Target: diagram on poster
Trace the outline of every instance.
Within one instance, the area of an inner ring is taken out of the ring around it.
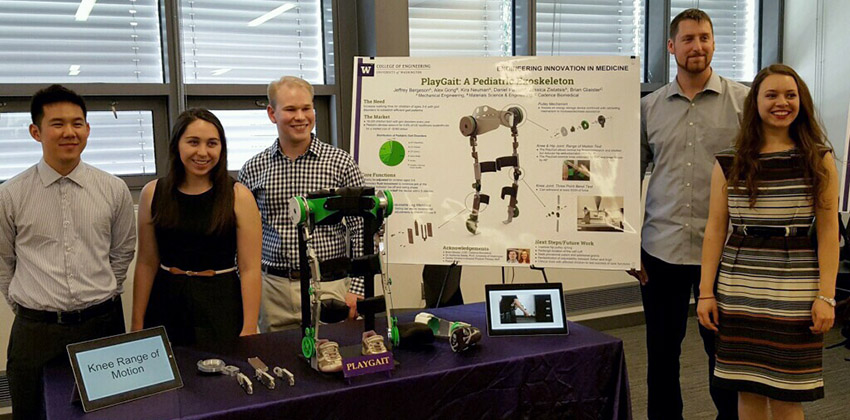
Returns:
[[[633,57],[585,57],[435,58],[355,58],[351,151],[369,185],[394,192],[394,219],[388,227],[388,245],[393,263],[488,265],[532,264],[541,267],[624,269],[639,267],[640,253],[639,106],[639,61]]]

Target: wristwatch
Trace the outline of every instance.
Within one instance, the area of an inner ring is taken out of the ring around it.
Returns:
[[[837,306],[835,305],[837,304],[835,299],[833,298],[829,298],[822,295],[818,295],[817,298],[821,300],[826,302],[833,307]]]

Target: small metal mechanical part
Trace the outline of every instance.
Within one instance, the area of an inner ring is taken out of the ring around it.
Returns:
[[[236,366],[232,365],[228,365],[224,367],[222,372],[226,375],[229,376],[234,376],[238,373],[240,372],[240,368]]]
[[[253,384],[251,380],[243,373],[240,372],[236,374],[236,378],[239,384],[248,395],[253,395]]]
[[[269,389],[275,389],[276,384],[274,378],[266,372],[263,372],[259,370],[255,370],[255,376],[257,380],[258,380],[265,386]]]
[[[262,360],[257,357],[252,357],[248,359],[249,364],[255,369],[255,376],[257,380],[258,380],[269,389],[274,389],[276,384],[275,383],[274,378],[270,375],[268,373],[269,368]]]
[[[198,370],[203,373],[222,373],[226,365],[224,361],[220,359],[206,359],[204,360],[199,360],[197,364]]]
[[[278,367],[274,367],[273,371],[275,375],[282,379],[285,377],[288,379],[289,385],[290,386],[294,386],[295,384],[295,380],[294,376],[291,372],[284,368]]]

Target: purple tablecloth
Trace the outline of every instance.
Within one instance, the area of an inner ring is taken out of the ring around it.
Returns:
[[[184,383],[184,388],[86,414],[79,404],[69,404],[74,380],[68,366],[52,366],[45,371],[45,396],[48,419],[162,419],[179,418],[250,419],[269,418],[400,418],[500,418],[631,419],[630,397],[622,341],[570,322],[570,336],[488,337],[484,336],[478,348],[459,354],[452,353],[447,341],[437,341],[425,351],[394,350],[394,357],[400,364],[389,377],[379,374],[356,377],[348,385],[340,376],[315,373],[298,355],[300,351],[300,333],[294,330],[242,338],[236,347],[216,354],[188,348],[174,348]],[[255,382],[254,395],[246,395],[231,376],[200,376],[195,365],[199,359],[217,357],[248,371],[247,357],[258,356],[269,365],[288,368],[296,377],[295,388],[279,382],[277,389],[269,390]],[[428,311],[449,320],[469,322],[485,331],[486,323],[483,303]],[[334,339],[344,346],[359,343],[363,323],[348,322],[320,328],[321,336]],[[400,322],[411,322],[415,312],[400,316]],[[378,319],[378,329],[386,328],[383,319]]]

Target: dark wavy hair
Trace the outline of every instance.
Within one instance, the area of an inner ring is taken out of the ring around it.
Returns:
[[[179,147],[179,141],[189,125],[198,120],[203,120],[213,125],[217,129],[221,145],[221,150],[218,163],[214,166],[209,175],[212,183],[213,197],[212,215],[208,233],[220,233],[232,228],[235,224],[233,181],[227,171],[227,146],[224,129],[218,118],[208,110],[203,108],[191,108],[180,114],[172,130],[169,144],[168,171],[167,175],[158,182],[157,188],[160,192],[156,201],[153,205],[154,209],[153,223],[161,227],[172,228],[177,226],[180,222],[178,203],[175,197],[179,186],[185,181],[186,175],[185,168],[180,158]]]
[[[744,111],[740,129],[735,140],[736,152],[727,182],[737,191],[743,186],[749,197],[750,208],[754,207],[758,194],[756,175],[760,170],[759,155],[764,142],[764,135],[762,121],[758,109],[758,94],[763,81],[770,75],[787,75],[794,79],[797,86],[799,102],[799,113],[789,128],[789,134],[802,157],[800,170],[805,178],[810,181],[812,186],[810,193],[816,206],[824,205],[818,199],[826,186],[827,173],[823,166],[823,158],[826,152],[833,150],[816,117],[811,94],[806,84],[791,67],[781,64],[773,64],[761,70],[754,79],[751,89],[745,100]]]

